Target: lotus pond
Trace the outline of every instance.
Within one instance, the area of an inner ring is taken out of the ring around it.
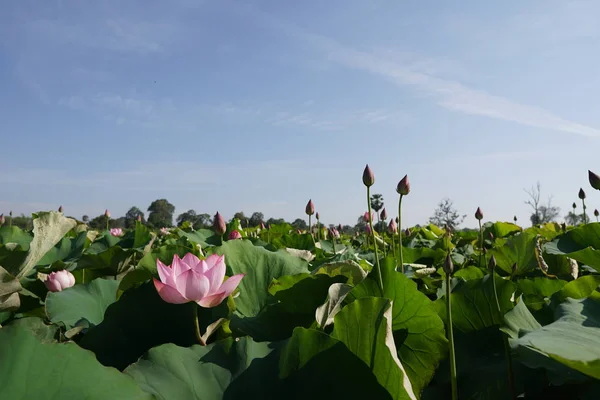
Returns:
[[[384,231],[348,236],[325,230],[298,232],[287,224],[243,230],[236,219],[229,223],[223,236],[208,229],[180,228],[153,230],[138,221],[134,229],[118,232],[88,230],[86,225],[59,212],[36,213],[31,233],[5,223],[0,229],[0,399],[310,399],[450,399],[456,392],[459,399],[600,399],[600,222],[565,228],[553,223],[524,229],[510,222],[483,223],[480,231],[448,231],[433,225],[412,228],[402,236],[402,263],[399,263],[398,239]]]

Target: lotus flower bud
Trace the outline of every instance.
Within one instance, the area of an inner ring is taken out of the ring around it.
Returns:
[[[213,228],[215,232],[218,236],[222,236],[226,231],[226,225],[225,221],[218,211],[214,217]]]
[[[306,206],[305,210],[306,214],[310,216],[314,214],[315,210],[314,204],[312,201],[312,199],[310,199]]]
[[[478,220],[482,220],[483,218],[483,214],[480,208],[481,207],[478,207],[475,213],[475,218]]]
[[[517,220],[517,218],[516,214],[513,218],[513,219],[516,224]]]
[[[372,232],[370,225],[366,225],[365,228],[366,233],[370,235]]]
[[[597,218],[600,214],[599,211],[596,209],[594,210],[594,214]]]
[[[363,181],[364,185],[368,187],[372,186],[375,182],[375,178],[373,173],[369,166],[367,164],[364,170],[363,175]]]
[[[333,228],[329,229],[329,234],[334,238],[340,238],[340,235],[337,229],[336,228]]]
[[[264,223],[262,221],[260,224],[260,229],[262,230],[266,229],[266,227]]]
[[[575,202],[573,202],[572,207],[574,209],[576,209],[577,206]]]
[[[397,216],[395,219],[396,224],[399,224],[399,219]]]
[[[600,190],[600,176],[599,176],[591,171],[589,169],[588,172],[589,182],[592,187],[597,190]]]
[[[453,272],[453,262],[450,254],[448,253],[445,259],[443,267],[444,271],[447,275],[451,275]]]
[[[318,211],[315,216],[318,221],[320,218]]]
[[[52,292],[59,292],[67,288],[72,287],[75,283],[75,279],[74,275],[70,272],[66,270],[61,270],[54,272],[50,273],[44,283],[47,289]]]
[[[584,192],[582,188],[581,187],[578,193],[578,194],[579,199],[583,199],[582,200],[586,198],[585,192]]]
[[[242,236],[239,231],[235,230],[231,231],[228,237],[229,240],[242,239]]]
[[[567,226],[565,222],[564,221],[561,225],[561,230],[562,228],[563,232],[566,232],[567,228]]]
[[[104,217],[110,218],[111,215],[108,209],[106,209],[104,215],[106,216]]]
[[[342,224],[339,224],[338,227],[338,231],[340,232],[344,231],[343,230]]]
[[[396,189],[398,194],[403,195],[408,195],[410,192],[410,183],[407,175],[405,175],[398,184]]]
[[[161,228],[160,231],[161,235],[167,235],[169,233],[169,229],[165,227]]]
[[[488,264],[488,269],[489,267],[490,271],[494,271],[496,267],[497,264],[494,255],[492,255]]]
[[[397,225],[394,219],[391,219],[390,224],[389,222],[388,228],[389,232],[393,234],[397,233],[398,227],[397,229]]]
[[[63,205],[59,206],[58,211],[60,213],[64,212],[63,211],[63,206],[61,206]]]
[[[137,221],[140,222],[142,222],[142,216],[140,215],[137,216]]]
[[[412,232],[411,231],[409,228],[406,228],[405,232],[405,236],[407,236],[407,237],[411,235]]]
[[[12,210],[10,212],[9,210],[9,215],[12,219],[13,214]]]
[[[5,218],[3,214],[0,214],[0,225],[4,224],[5,222]]]
[[[363,216],[363,220],[366,222],[369,222],[373,220],[373,215],[371,212],[371,216],[368,211],[366,212],[365,212]]]
[[[118,237],[123,235],[123,230],[120,228],[114,228],[110,229],[110,234],[113,236]]]
[[[385,208],[384,207],[380,214],[380,217],[382,220],[386,220],[387,218],[387,213]]]

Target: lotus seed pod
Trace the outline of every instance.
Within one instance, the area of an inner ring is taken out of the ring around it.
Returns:
[[[451,275],[453,272],[453,263],[450,254],[448,253],[445,259],[443,269],[444,267],[444,270],[447,275]]]
[[[478,207],[475,213],[475,217],[477,220],[481,220],[483,219],[483,215],[481,210],[480,207]]]
[[[364,170],[362,179],[365,186],[369,187],[373,185],[375,183],[375,179],[374,174],[370,168],[368,164],[367,164]]]
[[[397,193],[404,196],[404,195],[408,195],[410,192],[410,183],[407,175],[405,175],[398,184],[396,189]]]
[[[226,231],[226,225],[225,221],[218,211],[214,217],[213,228],[214,230],[217,235],[222,236]]]
[[[310,216],[314,214],[315,210],[314,204],[312,201],[312,199],[310,199],[306,206],[305,210],[306,214]]]
[[[585,192],[584,192],[582,188],[581,187],[578,193],[578,194],[579,199],[583,199],[582,200],[586,198]]]
[[[599,176],[591,171],[589,170],[588,169],[588,174],[589,182],[592,187],[597,190],[600,190],[600,176]]]

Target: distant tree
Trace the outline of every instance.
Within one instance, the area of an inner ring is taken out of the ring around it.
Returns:
[[[87,215],[83,215],[82,217],[82,221],[87,224],[89,221],[89,216]]]
[[[204,228],[208,228],[212,226],[212,219],[211,215],[206,213],[197,214],[195,226],[194,224],[195,229]]]
[[[577,214],[573,212],[569,212],[565,217],[565,221],[567,224],[571,226],[575,226],[584,223],[585,220],[590,221],[590,217],[588,215],[584,220],[584,215],[582,214]]]
[[[148,221],[149,225],[156,228],[169,227],[173,226],[173,214],[175,210],[175,206],[170,203],[165,199],[157,199],[151,203],[147,211],[149,212]]]
[[[454,208],[452,200],[448,198],[444,198],[438,205],[434,212],[434,215],[428,221],[440,227],[447,227],[454,231],[465,219],[466,215],[459,215],[458,211]]]
[[[19,215],[21,216],[13,216],[12,219],[12,225],[20,228],[24,230],[32,230],[33,228],[33,221],[32,217],[27,216],[23,214]],[[6,221],[4,226],[8,226],[9,224],[9,219],[12,217],[6,217]]]
[[[539,182],[537,182],[536,186],[524,191],[529,195],[529,199],[524,203],[530,206],[534,210],[530,216],[531,225],[538,225],[554,221],[560,214],[560,208],[552,205],[552,196],[548,196],[547,204],[541,204],[541,186]]]
[[[308,229],[308,226],[305,220],[300,218],[298,218],[292,222],[291,225],[296,229],[304,230]]]
[[[254,227],[259,226],[261,222],[264,222],[264,214],[260,212],[254,212],[249,219],[249,226]]]
[[[276,218],[278,219],[273,218],[269,218],[266,223],[266,224],[271,225],[280,224],[284,224],[287,222],[282,218]]]
[[[111,219],[109,222],[109,227],[112,228],[128,228],[130,227],[126,226],[126,221],[127,223],[126,217],[120,217],[116,219]],[[135,226],[134,224],[133,227]]]
[[[124,224],[125,228],[131,228],[135,227],[138,217],[141,217],[143,223],[144,221],[144,214],[138,207],[132,206],[127,212],[124,218]]]
[[[106,229],[107,219],[108,219],[105,215],[104,213],[90,220],[88,224],[89,228],[97,230],[102,230]]]
[[[379,215],[379,211],[383,208],[384,204],[383,200],[383,195],[381,194],[372,194],[370,200],[372,209]]]
[[[188,222],[192,224],[192,227],[195,227],[197,222],[198,216],[195,211],[195,210],[191,209],[181,214],[177,217],[176,222],[178,227],[182,226],[185,222]]]
[[[239,220],[242,227],[242,228],[246,228],[248,225],[248,219],[245,215],[244,212],[240,211],[235,213],[231,220],[237,219]]]

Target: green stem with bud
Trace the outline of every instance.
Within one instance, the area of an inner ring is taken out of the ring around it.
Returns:
[[[398,208],[398,229],[399,255],[399,259],[402,273],[404,273],[403,253],[402,244],[402,229],[401,208],[403,195],[401,194],[400,193]]]
[[[371,205],[370,196],[370,188],[371,187],[367,186],[367,193],[368,215],[369,224],[371,231],[372,236],[373,234],[373,241],[375,252],[376,263],[379,280],[380,288],[383,294],[384,289],[382,275],[381,267],[380,266],[378,252],[378,248],[377,243],[375,237],[375,232],[373,228],[372,217]]]
[[[447,321],[447,325],[449,345],[449,354],[451,387],[452,391],[452,400],[458,400],[457,389],[457,375],[456,366],[455,351],[452,319],[451,306],[451,274],[447,270],[445,275],[446,291],[446,303]]]

